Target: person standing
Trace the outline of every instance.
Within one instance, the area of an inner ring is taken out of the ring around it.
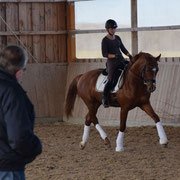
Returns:
[[[35,114],[33,106],[26,93],[18,82],[17,79],[22,72],[26,65],[28,60],[27,55],[24,49],[19,46],[14,45],[10,45],[0,52],[0,180],[25,180],[25,165],[33,161],[42,151],[42,147],[41,142],[38,137],[34,133],[34,126]]]
[[[110,106],[109,105],[108,99],[110,91],[112,88],[113,78],[115,71],[119,68],[123,70],[126,64],[127,63],[122,55],[121,51],[127,56],[131,59],[132,57],[123,44],[120,37],[116,35],[115,36],[116,28],[118,27],[116,22],[114,20],[110,19],[106,21],[105,26],[106,29],[108,33],[102,40],[101,48],[102,50],[102,55],[107,58],[108,79],[104,89],[102,99],[102,103],[105,108]]]

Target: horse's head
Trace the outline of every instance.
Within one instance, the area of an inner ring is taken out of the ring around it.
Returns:
[[[158,66],[158,62],[161,56],[161,53],[159,56],[155,57],[154,57],[151,55],[147,53],[145,53],[145,62],[142,69],[142,76],[144,84],[147,86],[147,90],[149,93],[153,93],[151,92],[155,91],[156,87],[156,76],[159,69]]]

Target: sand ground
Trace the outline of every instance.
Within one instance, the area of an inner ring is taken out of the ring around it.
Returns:
[[[124,152],[115,152],[115,142],[118,132],[118,127],[103,127],[107,134],[111,142],[112,148],[108,148],[104,144],[95,128],[92,125],[88,144],[84,150],[79,150],[79,142],[81,141],[83,130],[83,125],[74,125],[61,122],[50,124],[36,124],[35,133],[41,138],[43,145],[43,153],[32,163],[26,166],[26,176],[27,180],[180,180],[180,127],[164,127],[169,141],[168,148],[163,148],[159,145],[157,132],[155,127],[148,126],[136,127],[127,127],[124,140],[125,150]]]

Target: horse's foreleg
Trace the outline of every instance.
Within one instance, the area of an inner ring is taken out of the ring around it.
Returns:
[[[142,111],[143,110],[155,121],[158,134],[160,139],[159,142],[161,145],[165,145],[169,142],[168,141],[166,134],[162,125],[158,116],[154,111],[151,105],[150,106],[150,102],[149,104],[144,104],[146,105],[141,106]]]
[[[109,145],[107,146],[111,147],[111,145],[106,133],[100,125],[97,118],[95,114],[93,114],[92,117],[92,121],[95,127],[99,133],[105,144],[105,145]]]
[[[106,133],[105,132],[99,124],[96,124],[95,127],[99,133],[101,137],[104,141],[105,145],[109,145],[107,146],[111,147],[111,145]]]
[[[120,128],[116,141],[116,152],[123,151],[124,149],[123,143],[124,139],[124,132],[126,128],[126,122],[128,111],[129,110],[125,109],[121,108],[120,119]]]

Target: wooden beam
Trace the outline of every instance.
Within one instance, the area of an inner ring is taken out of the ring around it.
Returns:
[[[67,34],[67,31],[15,31],[13,32],[17,35],[56,35]],[[8,32],[2,31],[1,30],[0,35],[12,35],[12,32]]]
[[[162,26],[146,27],[142,27],[126,28],[120,28],[115,31],[117,32],[127,32],[142,31],[154,31],[169,30],[180,30],[180,25],[177,25],[173,26]],[[94,29],[88,30],[89,29],[85,30],[72,30],[68,31],[69,33],[74,34],[85,34],[100,33],[106,33],[106,30],[104,29]]]
[[[0,2],[5,2],[10,3],[8,2],[15,3],[24,3],[24,2],[26,3],[30,2],[34,2],[38,3],[43,2],[44,3],[49,2],[53,3],[53,2],[57,3],[58,2],[67,2],[67,0],[0,0]]]
[[[15,31],[13,32],[17,35],[56,35],[67,34],[69,33],[74,35],[77,34],[84,34],[101,33],[106,33],[106,30],[104,29],[94,29],[88,30],[89,29],[85,30],[73,30],[65,31],[67,30],[50,31]],[[121,28],[116,30],[116,32],[126,32],[143,31],[154,31],[171,30],[180,30],[180,25],[175,25],[173,26],[163,26],[145,27],[127,28]],[[2,36],[11,35],[13,34],[10,32],[4,31],[0,31],[0,35]]]
[[[138,23],[137,20],[137,0],[131,0],[131,28],[137,28]],[[136,31],[132,31],[131,35],[132,39],[131,37],[132,41],[132,54],[134,55],[138,53],[138,32]]]
[[[28,3],[29,2],[38,2],[36,3],[42,2],[46,3],[47,2],[55,3],[60,2],[73,2],[88,1],[94,1],[92,0],[0,0],[0,3],[3,2],[20,3],[24,2]]]
[[[68,62],[72,62],[75,61],[76,54],[74,53],[76,52],[75,49],[75,36],[74,34],[68,33],[67,38],[67,56]],[[74,3],[70,2],[72,3],[67,3],[67,31],[74,30],[75,30],[75,12]]]

